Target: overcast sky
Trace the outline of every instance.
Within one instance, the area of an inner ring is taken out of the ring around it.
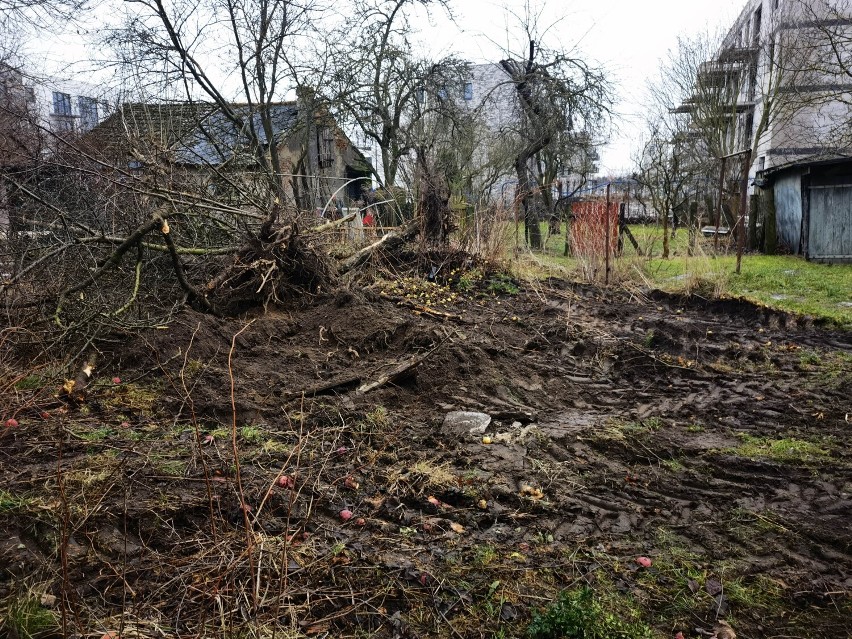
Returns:
[[[643,94],[647,79],[655,74],[660,62],[676,44],[678,35],[689,35],[726,28],[731,25],[745,4],[746,0],[588,0],[582,1],[550,0],[541,24],[546,25],[558,20],[558,25],[548,37],[560,39],[565,47],[576,46],[588,58],[604,66],[618,85],[618,130],[614,132],[610,144],[601,151],[601,172],[616,173],[630,170],[632,154],[637,145],[643,122]],[[433,24],[424,26],[427,43],[438,51],[454,50],[475,62],[493,62],[506,42],[506,7],[523,14],[524,0],[455,0],[457,23],[463,31],[461,35],[438,14],[433,14]]]
[[[647,80],[655,74],[660,62],[676,44],[678,35],[691,35],[730,26],[747,0],[547,0],[540,25],[557,24],[548,35],[552,42],[557,40],[566,48],[576,47],[586,58],[605,67],[616,84],[618,96],[616,129],[609,144],[601,152],[600,168],[603,173],[618,173],[631,170],[631,157],[638,144],[643,122],[643,95]],[[455,26],[441,11],[433,11],[430,17],[418,14],[413,21],[418,30],[417,45],[433,54],[456,53],[476,63],[498,61],[507,42],[507,9],[523,16],[525,0],[451,0],[456,17]],[[32,57],[53,56],[53,61],[44,60],[44,67],[56,69],[57,63],[97,56],[84,48],[84,40],[97,34],[97,10],[88,28],[79,28],[61,38],[32,42],[29,52]]]

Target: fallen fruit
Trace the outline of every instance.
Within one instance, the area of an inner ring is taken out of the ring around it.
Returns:
[[[285,488],[291,489],[295,487],[295,482],[294,478],[288,475],[285,475],[278,478],[277,482],[278,486]]]
[[[428,496],[427,501],[431,504],[436,507],[439,507],[443,504],[437,498],[433,496]]]
[[[126,429],[130,427],[130,423],[126,421],[122,421],[124,422],[121,422],[120,426],[122,429]]]
[[[643,567],[647,568],[651,566],[653,561],[649,558],[644,556],[641,556],[636,558],[636,563]]]
[[[19,425],[18,421],[14,418],[10,418],[5,422],[5,426],[8,428],[17,428]]]
[[[679,631],[675,636],[674,639],[685,639],[685,638],[682,632]]]
[[[488,504],[486,500],[485,499],[481,499],[478,503],[478,507],[483,510],[487,509]]]
[[[113,377],[112,380],[113,384],[121,384],[121,378],[116,376],[117,377]]]
[[[344,446],[342,446],[337,449],[337,454],[342,455],[348,452],[348,448]]]
[[[360,484],[351,476],[347,476],[344,481],[344,486],[349,489],[356,490],[359,488]]]
[[[340,518],[344,521],[348,521],[349,520],[353,517],[353,513],[350,510],[346,509],[342,509],[339,514]]]
[[[465,529],[462,525],[455,522],[451,522],[450,524],[450,528],[455,532],[460,534],[464,532]]]
[[[46,420],[50,418],[50,414],[48,412],[44,411],[40,413],[40,416],[41,418]]]
[[[356,526],[362,527],[366,525],[366,521],[363,517],[359,517],[354,522]]]
[[[540,500],[544,498],[544,492],[539,488],[525,484],[521,486],[520,493],[523,496],[527,496],[531,498],[536,500]]]
[[[490,445],[492,442],[492,438],[488,436],[484,436],[482,439],[482,444],[486,445]]]

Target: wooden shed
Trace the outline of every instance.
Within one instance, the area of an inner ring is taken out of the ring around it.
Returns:
[[[848,159],[818,164],[791,166],[775,172],[772,176],[778,243],[792,253],[801,255],[810,260],[835,263],[852,262],[852,162]]]

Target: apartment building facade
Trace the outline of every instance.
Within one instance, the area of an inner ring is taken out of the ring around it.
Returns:
[[[852,3],[847,0],[749,0],[726,35],[716,57],[701,66],[697,86],[735,87],[729,107],[731,152],[750,151],[749,190],[759,204],[758,215],[764,222],[764,233],[774,233],[781,248],[810,259],[834,262],[852,262],[852,73]],[[685,104],[684,113],[695,109],[695,105]]]

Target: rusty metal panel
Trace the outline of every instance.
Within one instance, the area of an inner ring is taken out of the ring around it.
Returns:
[[[774,193],[776,209],[776,220],[778,241],[794,253],[801,253],[802,202],[801,191],[801,176],[797,171],[779,177],[774,184]]]
[[[852,184],[836,184],[825,186],[810,186],[810,214],[808,242],[808,255],[810,259],[830,261],[852,261]]]

